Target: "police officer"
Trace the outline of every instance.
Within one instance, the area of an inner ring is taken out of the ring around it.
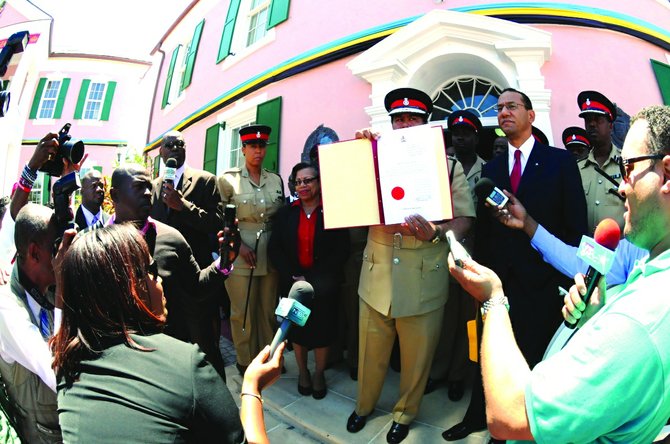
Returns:
[[[591,151],[586,158],[578,163],[587,203],[588,229],[592,234],[600,221],[606,218],[612,218],[618,222],[619,226],[623,227],[624,204],[617,191],[618,186],[611,181],[620,182],[619,168],[616,160],[621,154],[621,149],[613,144],[611,137],[613,123],[616,118],[616,106],[604,95],[595,91],[582,91],[578,96],[577,100],[580,110],[579,116],[584,119],[585,129],[592,146]],[[596,165],[609,176],[609,179],[596,170]]]
[[[380,395],[396,333],[399,337],[401,362],[399,398],[393,409],[393,423],[387,435],[387,442],[399,443],[407,436],[410,424],[417,415],[428,377],[442,322],[444,306],[448,296],[449,273],[445,268],[448,249],[442,241],[447,229],[453,229],[459,238],[467,232],[475,214],[471,196],[462,168],[456,160],[450,160],[449,167],[455,169],[451,185],[454,219],[447,221],[431,222],[419,215],[408,215],[403,224],[370,227],[364,254],[359,286],[360,306],[360,323],[358,389],[356,408],[347,421],[347,430],[354,434],[365,426],[367,417],[374,409]],[[393,130],[425,124],[432,109],[432,102],[429,96],[417,89],[402,88],[387,93],[385,105],[391,117]],[[357,137],[375,137],[368,129],[357,133]]]
[[[274,335],[275,323],[274,311],[276,306],[277,296],[278,275],[269,262],[267,254],[267,245],[271,231],[270,218],[284,203],[283,183],[280,176],[262,168],[271,128],[263,125],[253,125],[239,130],[245,163],[241,168],[232,168],[223,173],[218,179],[218,185],[224,206],[230,203],[236,205],[242,242],[239,255],[234,264],[234,272],[225,283],[231,302],[231,314],[230,318],[233,341],[236,349],[238,371],[242,374],[251,361],[265,345],[270,343]],[[247,304],[246,325],[243,326]]]
[[[584,159],[587,157],[591,149],[591,143],[588,137],[588,133],[580,127],[573,126],[565,129],[562,134],[562,140],[566,149],[574,155],[577,161]]]

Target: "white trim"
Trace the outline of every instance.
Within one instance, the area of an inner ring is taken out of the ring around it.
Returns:
[[[540,68],[550,59],[552,45],[550,33],[532,27],[490,17],[444,10],[433,10],[362,53],[347,64],[352,73],[371,84],[371,104],[365,110],[370,117],[371,126],[379,131],[390,129],[391,125],[383,103],[386,93],[395,88],[409,86],[422,90],[432,97],[444,86],[446,81],[462,76],[472,76],[488,79],[504,88],[510,86],[525,92],[532,99],[536,115],[535,125],[550,137],[553,133],[549,119],[549,105],[552,92],[545,88],[545,80]]]

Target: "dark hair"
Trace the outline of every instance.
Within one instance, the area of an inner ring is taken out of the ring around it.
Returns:
[[[631,125],[638,120],[646,120],[648,127],[648,152],[651,154],[663,153],[661,154],[670,154],[670,106],[655,105],[644,108],[635,115],[631,121]]]
[[[524,93],[520,91],[513,88],[505,88],[505,89],[501,91],[500,95],[504,94],[506,92],[512,92],[517,93],[521,96],[523,104],[527,111],[528,110],[532,110],[533,108],[532,103],[529,97]]]
[[[47,207],[41,205],[29,203],[20,210],[16,218],[14,232],[14,240],[17,252],[17,257],[19,264],[22,264],[27,254],[28,247],[32,243],[42,246],[46,246],[46,243],[56,238],[56,225],[53,210]]]
[[[312,169],[316,172],[317,178],[319,175],[319,169],[317,165],[312,163],[304,162],[299,162],[293,167],[289,176],[289,185],[294,184],[297,174],[301,170],[308,168]]]
[[[79,374],[81,360],[98,358],[106,347],[122,343],[136,350],[152,351],[139,345],[131,338],[130,334],[152,334],[160,331],[164,322],[151,312],[144,301],[149,301],[149,291],[146,279],[151,257],[146,243],[138,230],[130,224],[117,224],[87,232],[76,238],[64,257],[61,271],[58,275],[58,287],[63,296],[63,317],[61,327],[51,342],[54,359],[53,365],[57,378],[63,378],[68,385],[72,384]]]

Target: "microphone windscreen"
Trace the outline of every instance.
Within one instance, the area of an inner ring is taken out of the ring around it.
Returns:
[[[169,168],[177,168],[177,162],[175,158],[169,158],[166,163],[166,167]]]
[[[611,250],[615,250],[619,243],[621,233],[619,225],[614,219],[606,218],[601,221],[597,226],[594,233],[594,239],[598,244]]]
[[[294,299],[304,305],[308,305],[309,301],[314,298],[314,290],[312,286],[309,282],[303,281],[296,281],[292,286],[289,292],[288,297],[290,299]]]
[[[490,195],[493,190],[495,186],[494,182],[490,178],[483,177],[475,184],[474,191],[480,202]]]

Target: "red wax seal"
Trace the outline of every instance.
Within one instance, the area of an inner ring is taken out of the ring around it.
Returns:
[[[396,200],[400,200],[404,198],[405,193],[403,188],[399,187],[394,187],[391,192],[392,197]]]

